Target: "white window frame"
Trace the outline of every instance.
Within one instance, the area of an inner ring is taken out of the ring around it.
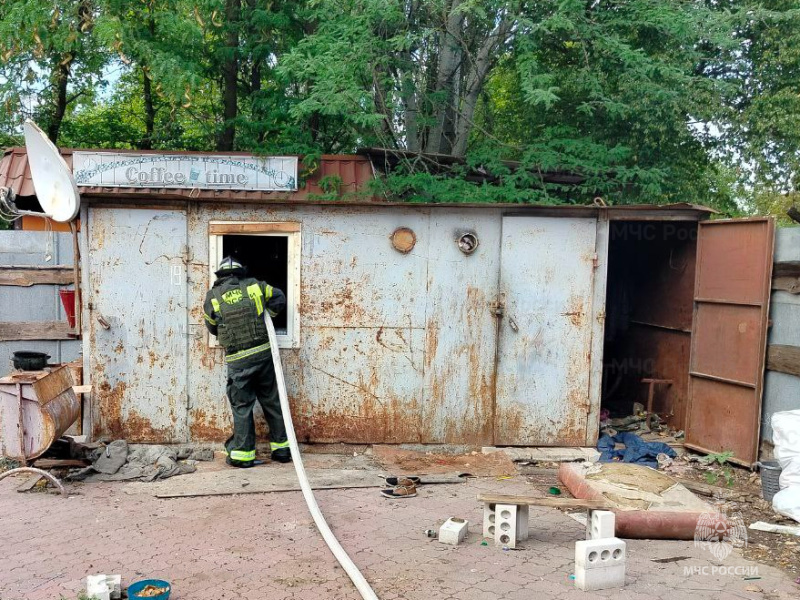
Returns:
[[[287,289],[283,290],[286,295],[287,330],[286,334],[277,334],[278,348],[300,348],[300,316],[299,312],[301,251],[301,232],[300,223],[294,222],[213,221],[209,221],[209,288],[216,278],[215,272],[224,257],[222,238],[226,235],[240,235],[270,237],[287,237]],[[216,336],[209,333],[208,346],[214,348],[220,347]]]

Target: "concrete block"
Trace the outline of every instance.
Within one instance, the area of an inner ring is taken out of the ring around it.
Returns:
[[[465,539],[468,531],[468,521],[459,518],[451,517],[440,527],[438,538],[439,542],[451,545],[457,545]]]
[[[504,546],[515,549],[517,541],[517,519],[518,505],[496,504],[495,509],[495,530],[494,537],[496,545]]]
[[[625,579],[626,543],[618,538],[608,538],[604,539],[590,540],[576,542],[575,551],[575,586],[584,591],[624,587]]]
[[[86,595],[90,598],[98,600],[111,600],[111,590],[108,585],[106,575],[102,574],[100,575],[91,575],[87,576]]]
[[[494,539],[495,535],[495,521],[496,517],[495,512],[495,504],[484,503],[483,524],[483,537]]]
[[[87,590],[86,595],[90,598],[95,598],[98,600],[117,600],[121,599],[121,575],[110,575],[101,574],[97,575],[91,575],[87,576]]]
[[[594,510],[589,512],[589,517],[587,521],[587,533],[586,540],[606,539],[615,537],[615,514],[610,511]]]
[[[106,582],[108,587],[110,591],[110,596],[111,600],[120,600],[122,596],[121,575],[108,575],[106,578]]]
[[[523,541],[529,538],[529,505],[517,505],[517,517],[516,528],[517,534],[516,536],[518,541]]]
[[[590,591],[619,588],[623,588],[625,583],[625,564],[614,567],[608,567],[600,569],[576,569],[575,578],[575,587],[583,591]]]

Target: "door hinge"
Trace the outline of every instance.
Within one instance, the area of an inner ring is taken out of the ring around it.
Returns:
[[[598,268],[599,264],[599,258],[597,253],[592,254],[592,263],[593,269],[594,269]]]

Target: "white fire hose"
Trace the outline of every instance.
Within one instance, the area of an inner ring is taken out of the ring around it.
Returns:
[[[280,359],[277,340],[273,324],[266,311],[264,312],[272,354],[277,387],[279,394],[282,413],[294,465],[304,498],[313,519],[324,540],[335,557],[350,578],[364,600],[378,600],[377,596],[360,571],[350,558],[334,535],[327,523],[317,503],[307,477],[301,457],[293,425],[284,376]]]

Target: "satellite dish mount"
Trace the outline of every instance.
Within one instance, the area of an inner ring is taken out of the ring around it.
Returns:
[[[70,222],[78,215],[80,204],[80,196],[71,171],[56,147],[33,121],[27,119],[23,125],[28,162],[36,196],[44,212],[26,211],[18,209],[15,203],[15,193],[9,188],[0,189],[0,211],[11,214],[13,218],[26,215],[51,218],[59,222]]]

